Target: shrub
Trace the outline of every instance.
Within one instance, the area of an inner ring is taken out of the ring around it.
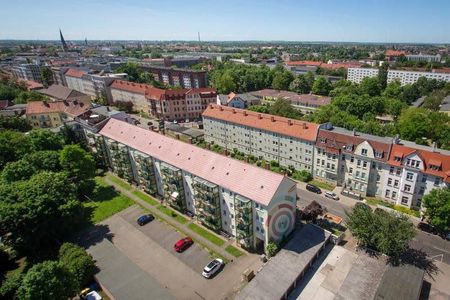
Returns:
[[[295,171],[292,175],[293,178],[300,181],[304,182],[308,182],[312,180],[313,178],[311,173],[305,170],[300,170],[302,171]]]
[[[82,248],[76,245],[69,243],[65,243],[60,247],[59,254],[59,258],[61,263],[74,275],[80,289],[84,287],[92,278],[94,274],[96,269],[95,264],[91,256]]]
[[[279,167],[279,163],[277,161],[271,160],[270,162],[270,166],[273,167]]]
[[[21,285],[23,276],[21,272],[16,272],[11,275],[6,277],[2,284],[0,288],[0,298],[5,299],[14,299],[14,295]]]
[[[302,215],[304,220],[311,221],[315,221],[319,215],[322,215],[324,211],[321,205],[315,201],[312,201],[311,203],[304,208]]]
[[[267,246],[266,247],[266,252],[269,258],[275,256],[278,252],[280,249],[278,244],[272,241],[269,241]]]

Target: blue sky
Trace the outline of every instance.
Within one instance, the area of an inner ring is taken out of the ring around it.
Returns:
[[[148,40],[197,40],[197,31],[201,32],[202,40],[269,40],[326,41],[450,43],[450,0],[258,0],[211,0],[207,1],[191,0],[94,0],[90,1],[84,0],[0,0],[0,39],[58,39],[58,28],[61,28],[67,40],[84,39],[125,39]]]

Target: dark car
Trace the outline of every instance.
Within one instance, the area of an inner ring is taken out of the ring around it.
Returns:
[[[176,252],[182,252],[188,248],[193,244],[193,240],[189,237],[184,237],[186,238],[181,239],[175,243],[174,248]]]
[[[321,194],[322,192],[320,188],[316,186],[311,184],[307,184],[306,186],[306,190],[310,191],[311,192],[318,193],[316,194]]]
[[[416,227],[422,231],[433,234],[437,234],[437,232],[435,228],[431,225],[427,223],[423,222],[420,222]]]
[[[154,216],[150,214],[148,214],[140,216],[137,220],[138,225],[143,226],[148,223],[152,221],[153,219],[154,221]]]

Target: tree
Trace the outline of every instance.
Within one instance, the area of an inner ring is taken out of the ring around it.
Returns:
[[[266,247],[266,252],[269,258],[275,256],[277,254],[280,249],[279,245],[273,241],[269,241]]]
[[[379,89],[382,91],[386,88],[387,84],[387,80],[388,74],[389,64],[385,62],[379,66],[379,70],[377,80],[378,86],[379,84]]]
[[[314,94],[328,96],[332,88],[329,82],[325,77],[321,76],[320,76],[316,78],[313,85],[312,86],[311,92]]]
[[[294,79],[292,74],[290,71],[284,70],[284,71],[276,73],[276,74],[273,79],[272,84],[272,88],[278,90],[288,90],[289,88],[289,86],[293,80]]]
[[[29,300],[64,299],[73,298],[76,294],[77,282],[74,275],[65,267],[57,261],[44,261],[33,266],[26,274],[23,279],[23,281],[18,291],[18,295],[19,299]]]
[[[116,101],[112,104],[117,107],[118,110],[127,112],[128,113],[132,113],[133,111],[133,102],[129,101]]]
[[[407,108],[407,106],[403,101],[396,99],[386,99],[386,103],[385,104],[387,113],[391,115],[395,118],[396,118],[401,115],[402,110]]]
[[[291,104],[288,100],[282,99],[281,98],[276,100],[276,102],[269,107],[269,113],[273,115],[277,115],[282,116],[287,118],[300,119],[301,117],[301,113],[297,110],[293,108]]]
[[[0,170],[3,169],[6,163],[18,160],[22,157],[27,153],[31,152],[32,146],[28,138],[22,133],[14,131],[8,130],[0,131]]]
[[[434,189],[428,194],[424,196],[422,200],[422,204],[425,209],[424,214],[432,225],[441,230],[445,232],[450,231],[450,188],[446,188],[438,189]]]
[[[29,120],[24,118],[14,117],[8,117],[0,116],[0,130],[8,130],[6,129],[16,130],[21,132],[25,132],[31,130],[31,125]]]
[[[377,77],[365,77],[362,81],[359,86],[360,93],[362,94],[366,94],[370,96],[376,96],[380,95],[380,89],[378,79]]]
[[[22,159],[17,161],[7,163],[1,174],[2,180],[9,183],[30,178],[35,172],[35,168],[31,165],[26,161],[26,160]]]
[[[390,98],[399,99],[402,93],[402,90],[401,83],[397,80],[394,81],[389,83],[386,87],[382,93],[382,96],[388,98]]]
[[[293,80],[289,86],[289,90],[290,90],[297,93],[303,94],[307,94],[310,92],[311,88],[311,87],[305,76],[306,75],[299,75]]]
[[[408,244],[415,234],[415,229],[413,225],[406,216],[400,216],[378,209],[374,213],[368,205],[355,205],[352,211],[347,214],[346,224],[353,235],[358,241],[358,245],[381,252],[396,259],[408,248]]]
[[[73,273],[78,284],[77,285],[78,289],[81,289],[85,286],[91,281],[96,270],[96,267],[93,258],[82,248],[78,246],[71,243],[65,243],[60,247],[59,254],[59,260],[63,266],[65,266],[69,271]]]
[[[91,154],[82,149],[79,145],[66,145],[63,149],[60,154],[60,159],[59,159],[61,167],[77,180],[89,179],[94,177],[96,169],[94,160]]]
[[[321,216],[324,212],[324,211],[321,205],[315,201],[312,201],[310,204],[305,207],[302,213],[303,219],[310,221],[315,221],[320,214]]]
[[[0,220],[0,232],[10,233],[5,242],[23,255],[38,256],[46,251],[74,230],[84,219],[84,209],[76,198],[74,185],[65,173],[57,173],[45,171],[33,175],[30,180],[8,184],[0,184]]]
[[[48,150],[59,150],[63,147],[63,142],[61,138],[55,133],[49,130],[45,129],[35,129],[30,131],[27,137],[35,151]]]
[[[46,100],[49,98],[48,97],[36,91],[21,91],[14,99],[14,103],[17,104],[25,104],[29,102],[30,101],[39,101]]]
[[[137,82],[139,78],[139,76],[141,72],[137,63],[136,62],[132,62],[130,61],[123,65],[122,65],[115,70],[115,72],[120,73],[125,73],[128,75],[128,79],[133,82]]]
[[[53,83],[53,75],[52,70],[48,67],[44,66],[46,67],[42,67],[40,73],[41,71],[41,79],[44,86],[47,87]]]
[[[425,109],[419,108],[408,108],[402,112],[399,118],[398,123],[399,130],[401,138],[407,140],[419,142],[422,138],[426,138],[428,134],[432,127],[432,124],[430,124],[429,116],[429,112]]]

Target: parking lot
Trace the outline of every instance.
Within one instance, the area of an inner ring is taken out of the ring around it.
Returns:
[[[83,243],[87,250],[97,261],[100,271],[97,276],[99,280],[113,295],[117,299],[232,299],[237,290],[241,287],[241,275],[245,269],[250,268],[256,271],[261,265],[257,255],[245,255],[228,264],[213,279],[204,279],[201,274],[203,267],[213,259],[207,250],[196,243],[182,253],[177,253],[173,248],[174,243],[184,236],[168,225],[157,220],[151,222],[143,226],[137,225],[136,219],[145,212],[137,206],[132,206],[97,225],[87,236]],[[132,292],[132,286],[138,286],[140,290],[137,294]],[[119,264],[119,260],[129,262]],[[129,274],[133,274],[131,282]]]

